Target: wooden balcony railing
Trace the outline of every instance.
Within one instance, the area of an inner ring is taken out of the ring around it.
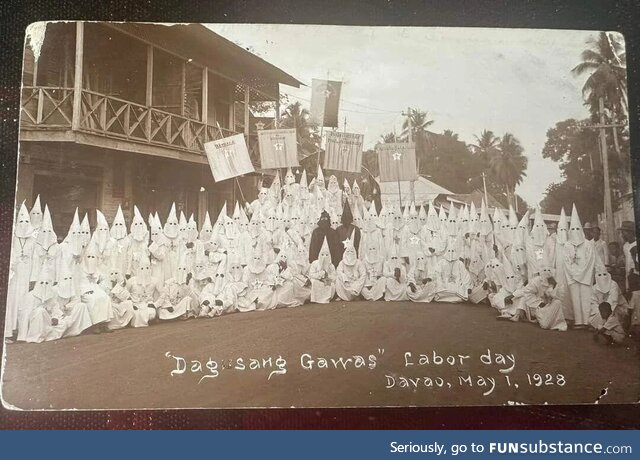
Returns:
[[[73,108],[73,88],[49,87],[40,86],[38,87],[23,87],[22,91],[21,108],[21,123],[23,128],[50,128],[54,129],[67,128],[71,127]]]
[[[141,143],[156,145],[198,153],[204,153],[204,143],[234,134],[233,131],[151,107],[84,89],[81,94],[79,131]],[[22,129],[44,128],[71,129],[73,116],[73,88],[35,87],[24,87],[22,97]]]

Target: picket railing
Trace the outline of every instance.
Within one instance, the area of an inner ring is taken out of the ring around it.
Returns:
[[[203,153],[206,142],[235,134],[232,130],[221,128],[182,116],[115,97],[84,89],[81,94],[79,131],[136,142],[156,145],[199,153]],[[73,115],[73,88],[39,87],[24,87],[22,97],[22,127],[26,129],[43,128],[71,129]]]

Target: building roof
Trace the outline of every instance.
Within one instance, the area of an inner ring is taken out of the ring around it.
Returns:
[[[417,204],[427,203],[433,200],[440,195],[450,195],[454,193],[429,180],[420,175],[415,182],[414,190],[415,202]],[[398,201],[398,182],[380,182],[379,177],[375,178],[380,187],[381,198],[383,202]],[[411,181],[400,181],[400,187],[403,204],[411,200]]]
[[[274,96],[274,84],[280,83],[297,88],[304,84],[284,71],[200,24],[175,24],[165,25],[149,23],[104,23],[111,27],[141,39],[184,58],[191,59],[194,63],[208,67],[213,71],[233,80],[247,85],[270,96]]]
[[[484,191],[477,189],[471,193],[467,194],[452,194],[446,198],[448,198],[469,204],[473,202],[477,209],[480,209],[482,201],[484,198]],[[492,196],[491,194],[487,193],[487,207],[491,209],[492,208],[496,208],[505,209],[505,206]]]

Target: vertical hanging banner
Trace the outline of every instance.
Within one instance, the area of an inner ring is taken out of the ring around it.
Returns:
[[[417,173],[415,151],[415,143],[385,143],[376,145],[376,151],[378,154],[378,160],[381,182],[404,181],[413,181],[417,179]]]
[[[325,149],[324,163],[323,165],[324,169],[336,170],[361,173],[363,142],[364,134],[346,133],[334,131],[328,134]]]
[[[259,147],[261,162],[261,169],[272,169],[299,166],[297,154],[297,135],[295,127],[288,129],[258,130],[258,137]]]
[[[243,133],[232,136],[204,143],[204,147],[213,176],[216,182],[218,182],[255,171],[251,161]]]
[[[338,127],[338,116],[340,96],[342,82],[338,81],[322,80],[313,79],[312,82],[311,108],[309,121],[313,124],[326,127]]]

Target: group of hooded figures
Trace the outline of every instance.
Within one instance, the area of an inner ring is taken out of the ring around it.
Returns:
[[[298,182],[289,169],[282,184],[277,174],[269,188],[260,187],[257,199],[228,213],[226,203],[213,224],[208,213],[199,229],[193,215],[189,219],[173,205],[163,225],[156,211],[145,220],[136,206],[128,229],[120,206],[110,226],[102,212],[96,209],[96,227],[91,231],[87,214],[80,220],[77,209],[66,237],[59,243],[53,228],[48,205],[42,210],[39,196],[30,212],[22,203],[14,227],[5,335],[19,341],[42,342],[92,331],[98,333],[126,327],[144,327],[156,321],[212,317],[234,312],[247,312],[342,300],[487,303],[499,311],[498,318],[535,321],[544,329],[567,330],[567,319],[577,328],[589,325],[601,330],[608,317],[599,314],[603,302],[615,309],[621,298],[618,287],[596,255],[593,242],[586,239],[575,206],[568,221],[563,209],[556,233],[550,233],[537,208],[531,229],[528,211],[519,221],[511,208],[506,216],[497,207],[491,217],[484,201],[478,211],[475,204],[437,208],[431,203],[416,207],[383,204],[380,210],[363,199],[357,182],[340,185],[334,175],[325,183],[321,168],[309,185],[305,171]]]

